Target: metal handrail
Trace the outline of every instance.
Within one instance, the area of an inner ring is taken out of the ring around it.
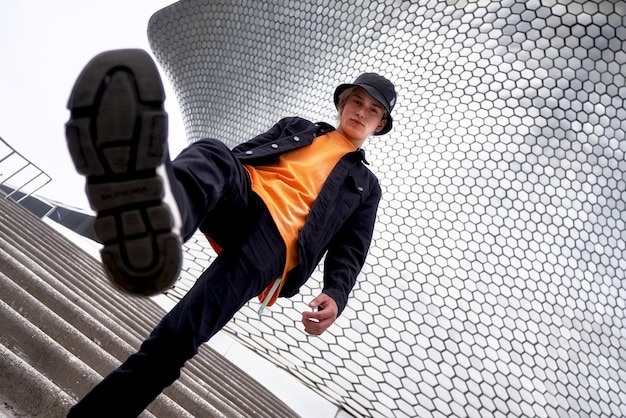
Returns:
[[[24,182],[18,185],[11,185],[12,191],[4,197],[8,198],[16,193],[21,192],[25,194],[16,202],[20,202],[33,194],[49,183],[53,179],[40,168],[29,160],[23,155],[17,151],[2,138],[0,136],[0,142],[5,148],[6,154],[0,156],[0,186],[4,185],[8,180],[22,174],[27,169],[34,169],[35,173],[31,177],[27,177]],[[44,179],[42,184],[28,192],[24,191],[26,186],[42,178]],[[19,167],[5,167],[5,163],[12,158],[18,158]]]

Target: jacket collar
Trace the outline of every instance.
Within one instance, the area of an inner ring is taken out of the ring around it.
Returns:
[[[315,136],[320,136],[335,130],[335,128],[331,125],[325,122],[318,122],[315,124],[317,129],[316,130]]]
[[[363,148],[360,148],[355,151],[359,156],[359,158],[364,164],[369,165],[369,163],[366,159],[365,156],[365,152]]]

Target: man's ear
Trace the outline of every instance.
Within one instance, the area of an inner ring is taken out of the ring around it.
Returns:
[[[380,132],[386,125],[387,123],[387,119],[385,118],[383,118],[380,122],[375,130],[376,133]]]

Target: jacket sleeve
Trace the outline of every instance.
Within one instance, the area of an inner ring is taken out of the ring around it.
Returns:
[[[352,215],[350,216],[331,240],[329,245],[324,264],[324,285],[323,292],[329,296],[338,304],[338,317],[345,308],[349,295],[364,264],[371,243],[378,206],[381,198],[381,190],[377,181],[368,196]]]

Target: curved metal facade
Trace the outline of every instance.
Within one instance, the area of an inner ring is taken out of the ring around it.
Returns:
[[[345,313],[325,335],[313,339],[299,330],[300,313],[321,287],[319,270],[299,296],[280,302],[259,320],[254,300],[228,325],[229,332],[354,415],[379,417],[626,416],[626,209],[626,79],[626,3],[621,1],[326,1],[219,1],[183,0],[154,14],[148,30],[154,52],[176,89],[190,142],[211,135],[233,146],[262,131],[283,116],[294,115],[333,122],[336,114],[331,100],[334,87],[365,71],[378,71],[393,80],[399,90],[394,132],[365,144],[373,171],[379,176],[384,193],[370,255]],[[172,297],[184,292],[212,255],[200,237],[188,243],[187,268]]]

